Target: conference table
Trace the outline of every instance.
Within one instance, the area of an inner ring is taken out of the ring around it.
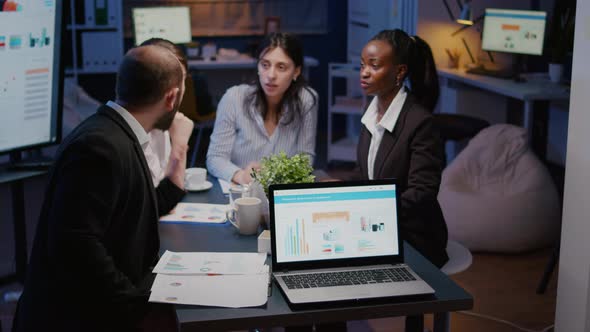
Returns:
[[[405,260],[435,291],[434,295],[411,297],[353,304],[331,306],[319,309],[291,310],[274,282],[266,305],[260,307],[238,308],[228,308],[182,305],[177,305],[176,310],[182,331],[222,331],[297,325],[347,320],[360,320],[399,316],[416,315],[420,316],[426,313],[434,313],[434,332],[446,331],[448,322],[448,312],[473,308],[473,297],[450,279],[414,249],[406,243],[404,248],[405,252]],[[257,235],[248,236],[240,235],[230,223],[212,224],[160,223],[161,253],[166,250],[186,252],[191,251],[230,252],[257,252]],[[189,193],[184,198],[184,202],[227,204],[229,200],[223,193],[216,178],[208,177],[214,185],[209,191]],[[270,256],[266,263],[270,265]]]

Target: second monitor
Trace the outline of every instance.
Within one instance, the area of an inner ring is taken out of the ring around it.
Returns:
[[[492,51],[534,55],[541,55],[543,51],[543,46],[546,16],[545,12],[539,11],[496,9],[487,8],[485,12],[483,28],[482,45],[482,49],[486,51]]]
[[[156,37],[166,39],[178,44],[192,42],[192,37],[190,11],[189,6],[178,6],[176,7],[137,7],[132,9],[133,24],[135,39],[135,45],[139,45],[146,40]]]
[[[523,69],[524,55],[542,55],[545,29],[546,16],[546,12],[540,11],[486,8],[485,12],[482,36],[482,50],[509,53],[514,54],[512,68],[509,70],[487,69],[482,66],[474,67],[465,72],[472,74],[491,76],[499,78],[512,78],[519,83],[524,81],[520,74]]]

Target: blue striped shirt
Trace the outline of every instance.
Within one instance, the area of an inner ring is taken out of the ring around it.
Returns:
[[[251,93],[255,87],[250,85],[239,85],[228,89],[219,103],[213,132],[210,139],[210,143],[207,155],[207,168],[212,175],[230,182],[235,172],[243,168],[253,161],[259,161],[264,157],[284,151],[289,157],[298,153],[306,153],[311,157],[312,165],[315,154],[315,145],[318,107],[317,94],[313,91],[316,98],[315,104],[310,92],[303,90],[301,94],[303,109],[301,118],[294,117],[293,121],[285,125],[281,124],[289,112],[288,108],[283,114],[275,131],[270,137],[265,129],[263,117],[252,105],[249,110],[244,110],[244,101],[247,95]]]

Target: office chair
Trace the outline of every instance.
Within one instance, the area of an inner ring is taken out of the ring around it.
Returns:
[[[470,116],[458,114],[440,113],[433,114],[434,126],[437,128],[444,143],[451,141],[460,142],[464,140],[472,138],[483,129],[490,125],[488,121]]]

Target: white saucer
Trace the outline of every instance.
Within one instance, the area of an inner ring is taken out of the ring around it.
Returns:
[[[187,184],[185,187],[186,190],[191,191],[201,191],[210,189],[213,185],[211,182],[207,181],[205,181],[205,182],[197,186],[192,187]]]

